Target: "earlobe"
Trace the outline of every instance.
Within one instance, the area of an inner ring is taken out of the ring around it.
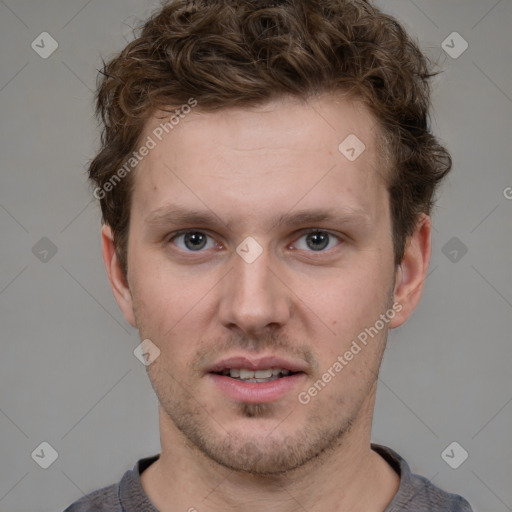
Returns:
[[[123,314],[128,322],[134,327],[136,327],[135,318],[131,293],[128,284],[127,279],[122,269],[116,252],[111,227],[105,224],[101,230],[103,258],[109,281],[115,298]]]
[[[425,279],[427,274],[431,251],[431,221],[429,216],[422,214],[417,221],[415,229],[412,235],[408,238],[402,260],[397,270],[394,293],[394,302],[401,305],[401,309],[396,315],[390,323],[390,328],[395,328],[403,324],[412,314],[420,300],[422,293]]]

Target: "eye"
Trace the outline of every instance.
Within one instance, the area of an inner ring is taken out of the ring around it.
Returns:
[[[170,239],[176,246],[184,251],[193,252],[198,252],[204,249],[210,249],[216,246],[216,242],[208,235],[200,231],[191,231],[193,230],[179,233],[175,235]]]
[[[331,249],[340,244],[340,239],[337,237],[325,231],[319,230],[311,230],[299,238],[299,241],[295,243],[296,248],[302,250],[319,252]],[[304,242],[300,241],[304,240]]]

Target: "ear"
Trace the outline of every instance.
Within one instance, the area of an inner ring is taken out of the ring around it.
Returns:
[[[126,277],[124,275],[115,249],[112,230],[109,225],[104,224],[101,231],[102,243],[102,250],[104,262],[111,287],[116,300],[126,320],[134,327],[136,327],[132,298]]]
[[[431,250],[431,221],[429,216],[422,214],[417,221],[414,232],[407,240],[403,258],[397,270],[394,293],[394,301],[402,307],[396,307],[396,315],[390,322],[390,328],[393,329],[403,324],[412,314],[420,300],[429,265]]]

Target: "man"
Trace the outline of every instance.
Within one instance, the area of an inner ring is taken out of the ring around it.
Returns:
[[[70,506],[66,512],[99,511],[306,511],[471,511],[468,502],[411,473],[407,463],[393,450],[370,442],[378,372],[389,331],[407,320],[419,302],[429,262],[431,226],[429,215],[436,186],[451,168],[450,156],[428,129],[430,70],[421,52],[396,21],[362,0],[279,1],[216,0],[207,2],[170,2],[145,23],[141,35],[105,66],[98,94],[98,109],[104,124],[102,147],[88,170],[103,212],[102,245],[107,272],[118,306],[143,339],[140,349],[160,405],[161,454],[141,460],[116,484],[89,494]]]

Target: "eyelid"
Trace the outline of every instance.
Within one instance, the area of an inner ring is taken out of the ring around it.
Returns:
[[[322,228],[306,228],[302,229],[297,232],[303,236],[312,233],[325,233],[329,234],[329,235],[337,238],[340,239],[342,238],[341,234],[337,234],[332,231],[328,229]]]
[[[328,229],[318,228],[307,228],[302,230],[301,230],[295,235],[293,243],[296,243],[301,238],[310,234],[317,233],[323,233],[327,234],[331,237],[335,238],[339,242],[336,246],[328,250],[320,251],[307,251],[314,254],[325,254],[334,250],[342,243],[346,241],[346,237],[344,237],[340,234],[336,234]]]
[[[296,243],[301,238],[310,234],[317,233],[325,233],[334,238],[339,242],[336,247],[347,240],[346,238],[340,234],[336,234],[328,229],[320,228],[304,228],[294,233],[292,243]],[[205,235],[215,241],[216,246],[223,246],[222,242],[218,241],[216,237],[211,234],[208,229],[198,228],[186,228],[175,232],[174,232],[165,237],[164,241],[166,244],[171,242],[176,238],[184,234],[197,232]],[[325,251],[308,251],[308,252],[320,254],[332,251],[335,247]],[[200,251],[195,251],[198,253],[205,252],[204,249]],[[187,251],[192,253],[193,251]]]
[[[223,244],[216,239],[208,230],[197,228],[188,228],[173,232],[164,238],[164,244],[166,245],[170,243],[175,239],[180,236],[184,235],[188,233],[200,233],[205,235],[214,241],[216,247]],[[199,254],[207,251],[204,250],[196,251],[184,251],[176,246],[178,250],[184,252],[195,253]]]

